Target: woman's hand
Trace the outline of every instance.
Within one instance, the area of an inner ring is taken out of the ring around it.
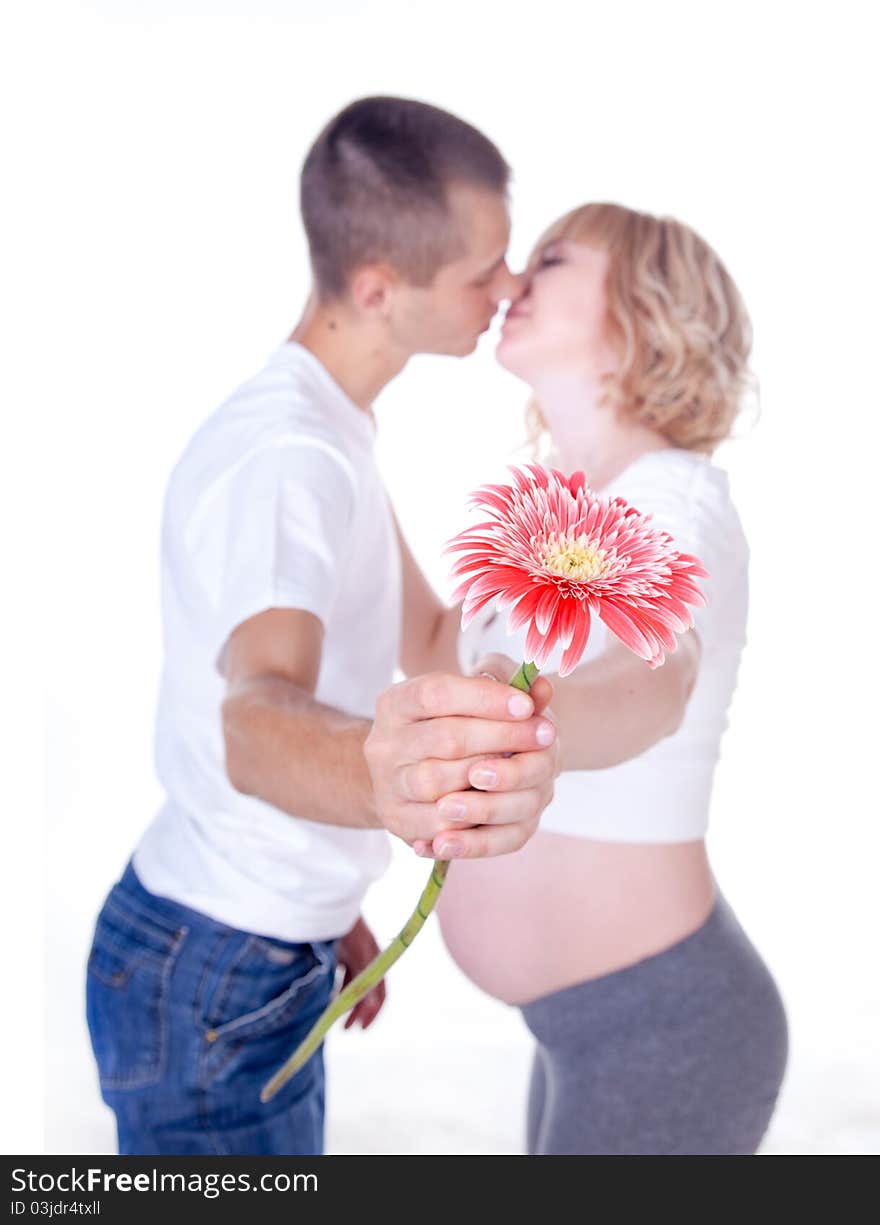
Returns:
[[[368,966],[381,951],[363,918],[359,917],[350,931],[340,939],[337,948],[338,963],[346,968],[342,990]],[[351,1011],[344,1024],[345,1030],[359,1020],[363,1029],[368,1028],[383,1006],[386,996],[385,984],[383,979],[363,997]]]

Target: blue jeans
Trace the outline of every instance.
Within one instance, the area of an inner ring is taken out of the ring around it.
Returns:
[[[323,1150],[324,1112],[323,1046],[267,1105],[259,1102],[260,1089],[305,1036],[331,998],[335,980],[337,940],[292,944],[234,929],[175,902],[147,892],[129,863],[120,881],[111,890],[98,917],[87,968],[87,1019],[104,1101],[115,1111],[120,1154],[221,1154],[254,1155],[320,1154]]]

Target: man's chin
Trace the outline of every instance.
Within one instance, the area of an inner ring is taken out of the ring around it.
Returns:
[[[457,342],[447,342],[428,349],[428,348],[419,351],[439,356],[462,357],[470,355],[476,350],[482,334]]]
[[[450,353],[454,356],[466,356],[473,353],[477,349],[482,332],[479,334],[463,342],[455,350]]]

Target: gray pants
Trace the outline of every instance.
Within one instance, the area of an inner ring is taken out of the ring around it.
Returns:
[[[720,892],[712,912],[702,927],[670,948],[630,966],[539,998],[520,1010],[537,1043],[529,1087],[527,1139],[528,1154],[588,1154],[651,1155],[755,1153],[771,1118],[787,1063],[788,1029],[784,1007],[774,980]]]

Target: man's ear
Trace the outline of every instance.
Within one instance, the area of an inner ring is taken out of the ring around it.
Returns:
[[[369,314],[377,314],[384,318],[389,312],[394,289],[399,283],[399,275],[387,263],[376,263],[360,266],[353,275],[350,285],[350,293],[353,304],[358,311]]]

